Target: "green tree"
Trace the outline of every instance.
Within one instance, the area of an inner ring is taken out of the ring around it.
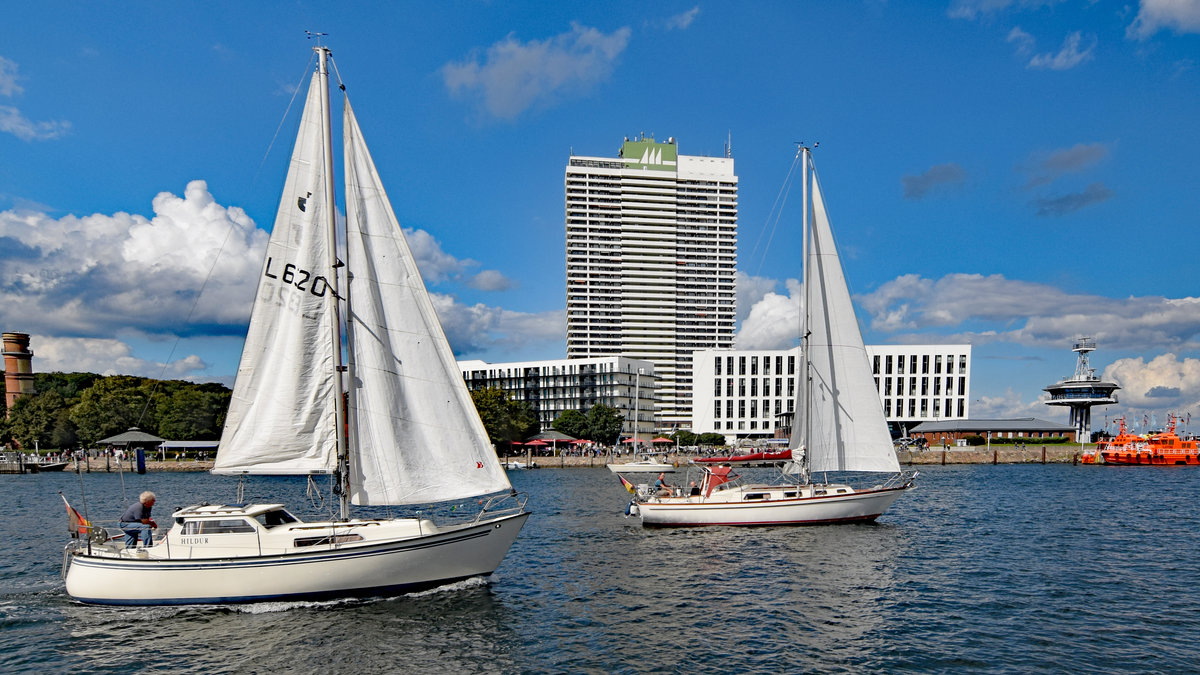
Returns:
[[[71,410],[70,419],[76,426],[79,439],[88,445],[136,426],[149,433],[157,433],[157,423],[150,415],[152,411],[149,404],[154,381],[130,376],[113,376],[102,378],[81,394],[79,402]]]
[[[528,404],[512,400],[507,393],[495,387],[471,391],[474,403],[491,441],[496,446],[520,440],[537,432],[538,426],[536,417]]]
[[[612,445],[619,441],[624,418],[616,409],[602,404],[597,404],[590,409],[587,414],[588,424],[588,433],[585,437],[596,442],[607,445]]]
[[[576,438],[589,438],[590,431],[588,418],[581,412],[577,410],[566,410],[557,417],[552,424],[553,429]]]
[[[690,446],[697,445],[697,435],[689,430],[679,430],[672,434],[671,437],[679,446]]]
[[[58,445],[55,441],[55,430],[61,414],[69,411],[67,401],[55,391],[42,394],[23,396],[14,403],[9,414],[9,423],[13,439],[26,451],[31,451],[36,447],[44,448],[70,447],[73,438],[63,439],[69,442],[65,445]]]
[[[219,438],[232,392],[223,387],[216,391],[209,390],[187,383],[184,387],[170,387],[174,391],[165,392],[160,396],[156,396],[156,404],[159,436],[172,440],[215,440]]]
[[[724,435],[717,433],[709,432],[698,435],[697,442],[699,445],[714,446],[724,446],[726,443]]]

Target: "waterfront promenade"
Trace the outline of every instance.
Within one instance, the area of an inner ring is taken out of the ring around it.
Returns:
[[[902,466],[915,465],[1067,463],[1076,462],[1083,449],[1078,445],[1056,445],[1029,445],[1022,449],[1006,446],[994,446],[990,449],[952,447],[948,449],[937,447],[921,451],[897,450],[898,460]],[[561,456],[533,457],[532,462],[539,468],[599,468],[607,465],[611,458],[603,456]],[[146,465],[147,472],[185,472],[212,470],[213,460],[153,461],[147,460]],[[106,466],[104,458],[90,460],[90,471],[97,472],[115,472],[119,470],[114,459]],[[674,463],[680,467],[686,466],[695,455],[683,453],[675,454],[665,455],[665,461]],[[634,457],[627,455],[616,458],[617,462],[633,461]],[[527,462],[529,458],[522,456],[508,458],[515,461]],[[124,470],[133,471],[132,467],[127,459]],[[76,468],[71,464],[69,470]],[[89,470],[86,464],[84,470]]]

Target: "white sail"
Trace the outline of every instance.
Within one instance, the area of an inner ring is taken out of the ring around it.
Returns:
[[[271,234],[232,397],[213,472],[221,474],[300,474],[329,472],[336,466],[336,425],[332,375],[335,371],[332,326],[326,315],[336,295],[336,280],[329,269],[328,237],[325,227],[324,178],[323,121],[320,83],[316,74],[311,83],[274,227]]]
[[[350,496],[354,504],[411,504],[454,500],[511,489],[468,392],[414,260],[382,186],[348,100],[344,111],[347,242],[351,302],[347,320],[350,351],[349,409],[350,451]]]
[[[828,217],[814,169],[811,182],[812,222],[805,266],[809,265],[807,299],[808,358],[812,383],[808,396],[807,455],[810,472],[848,471],[899,472],[899,463],[895,455],[868,358],[834,240]]]

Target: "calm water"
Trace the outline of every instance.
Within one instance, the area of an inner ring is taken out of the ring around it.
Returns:
[[[1200,483],[1199,467],[984,466],[922,468],[917,490],[902,498],[878,524],[811,528],[644,530],[622,515],[627,494],[605,469],[545,469],[511,474],[516,488],[528,492],[534,514],[495,577],[416,595],[384,600],[187,608],[108,608],[79,605],[65,597],[59,576],[66,521],[58,490],[80,507],[80,481],[73,473],[0,477],[4,540],[10,545],[0,575],[0,651],[4,672],[429,672],[897,672],[1197,672],[1200,662]],[[128,501],[145,488],[159,493],[158,518],[193,500],[234,501],[234,482],[205,474],[124,475]],[[123,504],[119,475],[95,473],[83,477],[89,512],[96,519],[116,518]],[[303,481],[263,478],[248,488],[247,499],[281,498],[306,513]]]

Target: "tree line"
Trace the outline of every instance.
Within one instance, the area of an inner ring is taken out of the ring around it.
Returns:
[[[17,399],[7,413],[7,419],[0,419],[0,444],[17,443],[23,449],[43,448],[68,449],[91,446],[100,440],[123,432],[133,427],[169,440],[217,440],[220,436],[231,394],[228,388],[218,383],[197,384],[178,380],[160,380],[129,376],[103,376],[92,373],[53,373],[34,373],[34,394]]]
[[[92,373],[36,373],[34,374],[34,395],[20,397],[8,412],[7,419],[0,415],[0,445],[16,443],[23,449],[70,449],[92,446],[101,440],[135,427],[168,440],[219,440],[232,392],[220,383],[197,384],[179,380],[160,380],[130,376],[103,376]],[[541,431],[536,414],[528,403],[515,400],[498,387],[471,391],[471,395],[491,441],[499,450],[511,443],[524,441]],[[566,410],[555,419],[551,427],[562,433],[608,446],[620,442],[624,417],[618,410],[598,403],[587,411]],[[670,436],[680,445],[724,445],[724,437],[719,434],[696,434],[684,430]]]

